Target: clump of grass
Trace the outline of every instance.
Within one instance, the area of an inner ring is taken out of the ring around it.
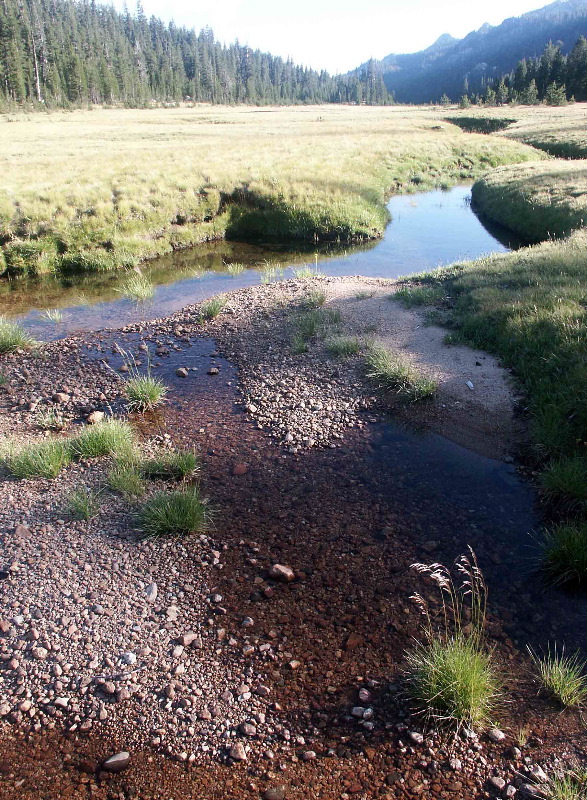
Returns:
[[[38,477],[53,479],[57,477],[61,471],[71,460],[71,455],[66,441],[57,439],[48,439],[41,442],[30,443],[8,453],[5,458],[5,463],[11,474],[20,479],[30,479]]]
[[[369,291],[367,290],[363,290],[365,291],[360,291],[356,293],[355,298],[358,300],[363,300],[372,298],[375,294],[374,290]]]
[[[37,343],[33,338],[29,336],[19,324],[11,321],[0,315],[0,354],[10,353],[18,349],[29,349],[35,346]]]
[[[549,648],[547,653],[541,657],[529,650],[542,686],[565,707],[573,707],[582,706],[587,698],[587,677],[586,672],[587,664],[578,653],[567,655],[563,646],[559,653],[555,645],[552,652]]]
[[[385,390],[392,391],[403,396],[412,402],[428,398],[434,395],[437,389],[437,382],[420,374],[405,358],[391,352],[381,344],[373,343],[369,347],[366,357],[367,376]]]
[[[198,487],[191,487],[170,493],[162,492],[156,494],[143,506],[139,514],[139,523],[145,538],[154,538],[162,536],[178,536],[205,531],[209,523],[210,512],[202,498]]]
[[[323,307],[326,301],[326,292],[317,290],[309,291],[301,304],[303,308],[314,309]]]
[[[358,354],[361,349],[361,341],[355,337],[349,337],[339,336],[328,341],[326,346],[329,353],[337,357],[350,357]]]
[[[268,265],[261,269],[261,284],[269,284],[277,281],[283,277],[284,269],[278,264],[274,265]]]
[[[126,297],[137,302],[144,302],[153,298],[155,292],[155,288],[152,282],[142,273],[134,272],[127,278],[118,291]]]
[[[244,264],[236,262],[232,263],[226,264],[225,269],[227,273],[234,276],[242,273],[246,268]]]
[[[164,402],[167,392],[167,388],[161,380],[152,376],[150,370],[145,374],[135,374],[126,381],[125,386],[125,393],[131,410],[141,412],[151,410],[160,405]]]
[[[41,317],[47,321],[47,322],[56,323],[63,321],[63,312],[58,309],[46,309],[41,313]]]
[[[292,345],[294,352],[299,353],[306,352],[308,348],[308,343],[319,335],[324,333],[330,326],[338,324],[341,320],[341,314],[338,309],[319,308],[304,310],[296,314],[293,321],[294,327],[292,339]]]
[[[135,439],[132,428],[128,423],[114,419],[110,419],[91,426],[85,426],[79,434],[70,441],[70,450],[76,458],[93,458],[111,455],[118,455],[126,453],[132,450]]]
[[[489,721],[499,694],[499,684],[491,653],[485,649],[484,631],[486,614],[487,588],[472,549],[469,557],[463,555],[454,565],[460,577],[459,584],[454,580],[449,569],[439,564],[414,564],[412,569],[429,577],[440,593],[441,603],[440,624],[437,628],[429,603],[417,593],[413,598],[426,617],[425,639],[407,655],[409,668],[409,687],[413,700],[430,717],[459,725],[480,726]]]
[[[209,321],[217,317],[221,312],[225,306],[226,302],[225,298],[219,296],[211,298],[203,303],[200,308],[200,321]]]
[[[141,473],[146,477],[155,479],[172,480],[185,480],[186,478],[195,476],[199,472],[200,464],[198,457],[193,451],[185,450],[161,450],[154,458],[144,460],[141,465]]]
[[[552,583],[568,585],[579,588],[587,585],[587,522],[578,518],[576,521],[560,524],[545,533],[542,544],[542,566],[546,575]]]
[[[84,487],[73,491],[69,498],[68,505],[68,513],[75,519],[83,520],[87,521],[96,516],[99,510],[98,496],[96,492]]]
[[[441,301],[445,298],[445,293],[441,286],[403,286],[394,293],[389,295],[389,299],[400,301],[406,308],[410,308],[425,305],[433,305]]]
[[[145,493],[145,486],[140,472],[136,465],[131,461],[122,459],[117,461],[109,472],[107,479],[108,487],[129,500],[140,497]]]
[[[64,430],[66,423],[61,413],[54,409],[49,409],[38,412],[35,418],[36,424],[43,430]]]
[[[587,769],[573,770],[558,776],[555,776],[550,779],[548,788],[549,794],[549,800],[584,800],[587,796]]]
[[[547,495],[552,499],[559,501],[568,506],[572,506],[584,503],[587,499],[587,460],[579,455],[553,460],[540,476],[540,482]]]
[[[300,280],[304,279],[308,279],[316,277],[324,277],[323,273],[318,269],[316,265],[312,267],[311,265],[303,265],[299,267],[291,268],[295,278]]]

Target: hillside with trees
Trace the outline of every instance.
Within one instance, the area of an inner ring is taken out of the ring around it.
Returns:
[[[24,104],[43,107],[64,107],[88,104],[120,104],[132,107],[141,107],[155,102],[202,101],[227,104],[361,103],[383,105],[394,101],[384,84],[381,74],[371,62],[352,75],[332,77],[326,72],[318,72],[235,42],[228,46],[218,43],[209,27],[199,32],[163,22],[155,17],[147,19],[139,2],[135,14],[118,12],[112,7],[85,0],[0,0],[0,103],[6,107]]]
[[[375,67],[382,75],[389,91],[393,92],[398,102],[405,103],[438,102],[444,94],[454,102],[465,94],[484,94],[487,88],[514,69],[520,60],[538,58],[550,41],[556,44],[562,55],[568,55],[581,35],[587,35],[587,0],[557,0],[549,5],[516,18],[506,19],[500,26],[485,25],[458,41],[445,33],[431,47],[417,53],[401,55],[390,55],[375,63]]]

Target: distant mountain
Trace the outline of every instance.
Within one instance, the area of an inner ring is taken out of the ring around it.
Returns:
[[[445,93],[455,101],[465,92],[473,93],[482,91],[488,81],[512,70],[521,59],[539,56],[550,40],[559,45],[564,54],[569,53],[580,34],[587,35],[587,0],[557,0],[545,7],[505,21],[499,26],[484,25],[460,40],[444,34],[429,48],[413,54],[391,54],[371,66],[381,74],[388,90],[393,91],[398,102],[417,103],[436,101]],[[366,69],[364,64],[356,72]]]

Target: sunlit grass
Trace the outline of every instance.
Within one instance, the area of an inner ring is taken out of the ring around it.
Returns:
[[[200,307],[200,321],[210,321],[216,318],[223,310],[226,304],[226,299],[221,296],[216,296],[202,303]]]
[[[13,476],[19,479],[31,479],[39,477],[49,479],[53,479],[57,477],[63,468],[71,462],[71,454],[67,441],[59,439],[48,439],[40,442],[35,442],[16,448],[5,457],[5,462],[8,469]]]
[[[79,434],[70,440],[70,449],[76,458],[95,458],[110,455],[122,454],[132,449],[135,442],[135,438],[132,428],[128,423],[115,419],[111,419],[92,425],[86,425]]]
[[[210,519],[210,512],[202,497],[198,487],[190,487],[178,491],[158,493],[148,500],[139,512],[139,522],[140,528],[145,538],[155,538],[169,536],[179,536],[202,532],[207,529]]]
[[[136,374],[125,381],[124,390],[130,409],[134,411],[143,412],[151,410],[164,403],[168,389],[166,385],[159,379],[151,375],[150,371],[146,374]]]
[[[423,400],[434,395],[437,389],[437,382],[423,375],[400,354],[391,352],[383,344],[373,343],[369,346],[365,359],[367,377],[375,383],[382,389],[396,393],[412,401]]]
[[[88,521],[98,514],[100,506],[97,493],[85,487],[74,490],[69,497],[67,505],[67,510],[71,517],[80,520]]]
[[[27,334],[19,324],[11,321],[0,315],[0,354],[12,352],[18,349],[29,349],[33,347],[37,344],[33,338]]]
[[[64,316],[62,311],[58,309],[46,309],[40,314],[41,318],[48,322],[55,323],[59,323],[63,321]]]
[[[577,653],[567,655],[563,647],[559,652],[555,646],[551,652],[550,648],[545,655],[540,656],[530,650],[537,674],[543,687],[564,707],[570,707],[583,706],[587,698],[587,662]]]

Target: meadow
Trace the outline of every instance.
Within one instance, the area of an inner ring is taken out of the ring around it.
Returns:
[[[134,266],[142,260],[205,241],[226,237],[353,241],[381,236],[388,219],[385,202],[390,193],[425,189],[471,179],[496,166],[541,158],[539,151],[506,138],[466,133],[443,120],[442,110],[396,107],[383,108],[334,106],[279,108],[222,107],[204,106],[146,110],[100,109],[50,113],[5,115],[0,121],[0,168],[3,178],[0,194],[0,269],[13,276],[58,271],[64,273]]]

